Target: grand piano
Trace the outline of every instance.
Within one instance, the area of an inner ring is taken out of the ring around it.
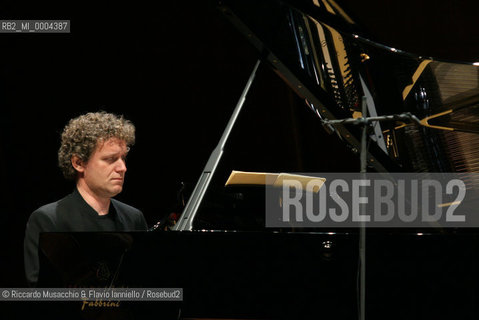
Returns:
[[[450,228],[438,226],[423,229],[401,228],[375,228],[367,230],[365,257],[360,256],[361,228],[266,228],[264,218],[264,188],[260,186],[225,186],[209,185],[223,152],[224,141],[220,141],[195,187],[185,197],[181,214],[161,222],[148,233],[92,234],[43,234],[41,242],[41,269],[39,287],[87,286],[178,287],[184,288],[184,299],[181,303],[147,302],[124,303],[119,310],[102,310],[95,313],[80,313],[76,305],[64,307],[70,312],[75,311],[79,318],[107,318],[114,314],[129,318],[153,317],[175,319],[305,319],[318,318],[339,319],[388,317],[401,319],[436,318],[476,319],[479,315],[478,254],[479,238],[475,228]],[[333,125],[327,121],[363,117],[362,101],[367,101],[367,115],[375,117],[409,114],[415,117],[373,122],[368,129],[367,171],[382,173],[471,173],[479,170],[479,81],[477,65],[416,55],[372,41],[340,5],[330,0],[241,0],[222,0],[217,3],[218,12],[236,27],[257,51],[261,67],[269,68],[290,86],[331,138],[337,139],[357,157],[361,149],[361,127],[345,124]],[[69,251],[69,264],[57,257]],[[248,98],[246,89],[238,104]],[[360,272],[365,272],[365,282],[361,281]]]

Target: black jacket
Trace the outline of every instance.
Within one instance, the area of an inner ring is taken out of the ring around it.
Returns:
[[[41,232],[79,232],[84,231],[93,232],[97,231],[101,232],[116,231],[147,231],[147,223],[141,211],[117,200],[111,199],[109,214],[105,216],[100,216],[82,197],[76,188],[73,193],[56,202],[45,205],[34,211],[27,222],[24,243],[24,261],[26,278],[29,285],[34,286],[38,280],[39,268],[39,258],[38,254],[39,236]],[[110,219],[109,222],[104,219]]]

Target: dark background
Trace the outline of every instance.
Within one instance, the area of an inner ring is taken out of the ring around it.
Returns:
[[[104,110],[121,114],[134,122],[137,128],[137,142],[129,155],[127,181],[123,192],[118,198],[142,210],[150,226],[178,208],[177,194],[181,181],[192,189],[211,152],[216,145],[257,59],[256,51],[217,11],[212,1],[172,1],[154,5],[138,2],[125,4],[110,2],[103,3],[85,2],[74,4],[63,2],[45,2],[26,5],[7,0],[0,5],[0,19],[71,19],[71,34],[0,34],[0,181],[1,185],[0,222],[2,233],[0,255],[0,287],[23,287],[23,240],[25,224],[31,212],[39,206],[59,199],[71,191],[72,185],[64,181],[56,163],[56,158],[61,130],[69,119],[89,111]],[[313,115],[278,77],[262,65],[213,181],[213,186],[222,186],[232,170],[280,172],[358,171],[358,159],[333,136],[327,134]],[[477,61],[479,53],[479,31],[476,14],[479,5],[472,1],[415,1],[343,0],[337,2],[370,34],[372,39],[409,52],[452,60]]]

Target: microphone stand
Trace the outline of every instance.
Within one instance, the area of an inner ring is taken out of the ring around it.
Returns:
[[[367,117],[367,100],[364,95],[361,102],[362,112],[362,118],[349,118],[337,120],[322,120],[322,124],[335,125],[350,124],[363,126],[362,127],[360,146],[360,175],[363,182],[366,178],[367,168],[367,131],[370,124],[375,121],[386,121],[411,120],[417,124],[421,125],[420,121],[417,117],[410,113],[405,113],[393,115],[371,117]],[[361,219],[359,227],[359,266],[360,270],[359,289],[359,320],[365,320],[366,302],[366,222]],[[360,215],[364,216],[366,212],[364,206],[361,206]],[[363,196],[364,189],[362,189],[362,194],[359,196]]]

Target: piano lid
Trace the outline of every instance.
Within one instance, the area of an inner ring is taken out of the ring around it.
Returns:
[[[412,54],[371,41],[368,37],[346,12],[332,0],[310,0],[292,1],[266,0],[261,2],[250,0],[225,0],[219,2],[219,9],[251,42],[272,67],[297,93],[320,119],[337,119],[361,117],[360,102],[364,95],[367,99],[369,116],[391,115],[410,112],[422,121],[420,126],[407,122],[376,122],[371,131],[368,161],[377,171],[408,172],[479,172],[479,96],[478,65],[471,63],[450,61]],[[360,131],[358,127],[347,125],[331,128],[343,141],[354,149],[359,150]]]

